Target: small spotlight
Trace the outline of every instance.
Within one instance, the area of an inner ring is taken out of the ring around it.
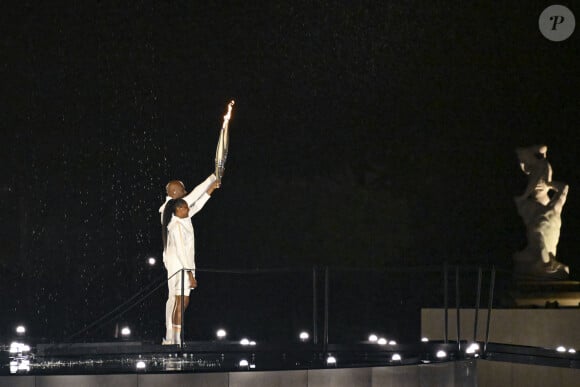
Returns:
[[[377,341],[378,344],[381,345],[385,345],[387,344],[387,340],[384,338],[379,338]]]
[[[216,337],[221,340],[225,338],[227,335],[226,331],[223,329],[218,329],[216,333]]]
[[[426,337],[422,337],[421,340],[421,342],[426,342],[424,343],[429,342],[429,339]]]
[[[440,359],[447,357],[447,353],[445,351],[441,350],[439,350],[438,352],[437,350],[436,357]]]
[[[30,346],[23,343],[16,342],[12,342],[9,349],[9,353],[14,354],[16,354],[30,351]]]
[[[576,352],[577,351],[573,348],[569,348],[571,349],[568,349],[568,353],[575,354]]]
[[[392,355],[391,360],[394,361],[401,361],[401,359],[402,359],[400,354],[396,353]]]
[[[136,369],[138,370],[142,370],[146,368],[146,364],[145,361],[141,360],[136,363]]]
[[[377,342],[378,340],[378,336],[375,334],[371,334],[370,336],[369,334],[368,341],[371,342]]]
[[[22,360],[18,366],[18,370],[21,371],[26,371],[26,372],[30,371],[30,361],[26,359]]]
[[[309,336],[308,332],[302,331],[299,335],[300,340],[303,342],[304,342],[308,341],[309,337]]]
[[[121,330],[121,334],[123,337],[127,337],[131,335],[131,331],[130,328],[125,326]]]
[[[395,340],[391,340],[387,343],[392,346],[397,345],[397,342]]]
[[[239,361],[239,367],[241,368],[250,366],[249,365],[249,364],[248,360],[244,359],[243,359]]]
[[[242,340],[241,338],[240,344],[244,346],[250,345],[250,343],[249,339],[245,338],[243,338]]]
[[[156,259],[154,257],[150,257],[147,259],[147,263],[151,266],[154,266],[156,263]]]
[[[336,361],[337,362],[335,357],[333,356],[328,356],[326,360],[327,364],[331,366],[336,365]]]
[[[255,346],[256,345],[256,341],[253,341],[253,340],[249,342],[250,347],[251,346]]]
[[[479,344],[475,343],[471,343],[467,348],[466,350],[466,354],[475,354],[480,348]]]
[[[20,325],[16,327],[16,332],[18,335],[22,335],[26,333],[26,328],[22,325]]]
[[[560,346],[556,348],[557,353],[558,352],[562,352],[560,353],[566,352],[566,348],[564,346]]]

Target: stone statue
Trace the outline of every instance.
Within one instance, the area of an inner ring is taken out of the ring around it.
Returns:
[[[516,152],[523,172],[528,175],[528,183],[523,195],[515,197],[517,209],[525,224],[527,235],[527,246],[521,251],[514,254],[514,274],[519,279],[542,280],[565,279],[569,276],[569,267],[556,260],[556,250],[560,234],[562,209],[565,203],[569,187],[562,182],[552,181],[552,168],[547,159],[547,146],[542,145],[523,148],[517,148]]]

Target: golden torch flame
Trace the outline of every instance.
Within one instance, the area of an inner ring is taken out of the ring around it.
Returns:
[[[215,163],[215,175],[218,182],[221,182],[224,172],[228,153],[229,141],[229,133],[228,129],[232,111],[235,101],[233,100],[227,105],[227,112],[223,118],[223,124],[220,133],[216,150]]]

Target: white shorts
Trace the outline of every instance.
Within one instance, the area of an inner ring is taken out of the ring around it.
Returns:
[[[182,276],[181,272],[173,276],[172,278],[168,279],[168,284],[169,294],[176,296],[181,296],[182,294],[181,278]],[[184,281],[183,296],[190,296],[191,284],[189,278],[189,276],[186,271],[184,274]]]

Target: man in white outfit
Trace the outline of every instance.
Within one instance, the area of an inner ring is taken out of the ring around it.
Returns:
[[[163,226],[163,213],[168,200],[181,198],[186,201],[189,207],[189,219],[202,209],[205,203],[209,200],[210,196],[214,189],[219,188],[219,183],[216,182],[216,177],[212,174],[196,187],[188,194],[183,183],[177,180],[173,180],[168,183],[166,187],[167,196],[165,202],[159,209]],[[166,304],[166,335],[162,342],[164,345],[175,344],[173,328],[173,316],[177,297],[181,297],[181,291],[179,291],[181,280],[181,274],[173,275],[165,257],[164,251],[164,262],[165,266],[168,271],[168,298]],[[185,295],[189,296],[190,289],[194,288],[198,285],[195,279],[195,270],[186,275],[185,286],[186,284]],[[195,262],[192,263],[191,269],[195,269]]]

